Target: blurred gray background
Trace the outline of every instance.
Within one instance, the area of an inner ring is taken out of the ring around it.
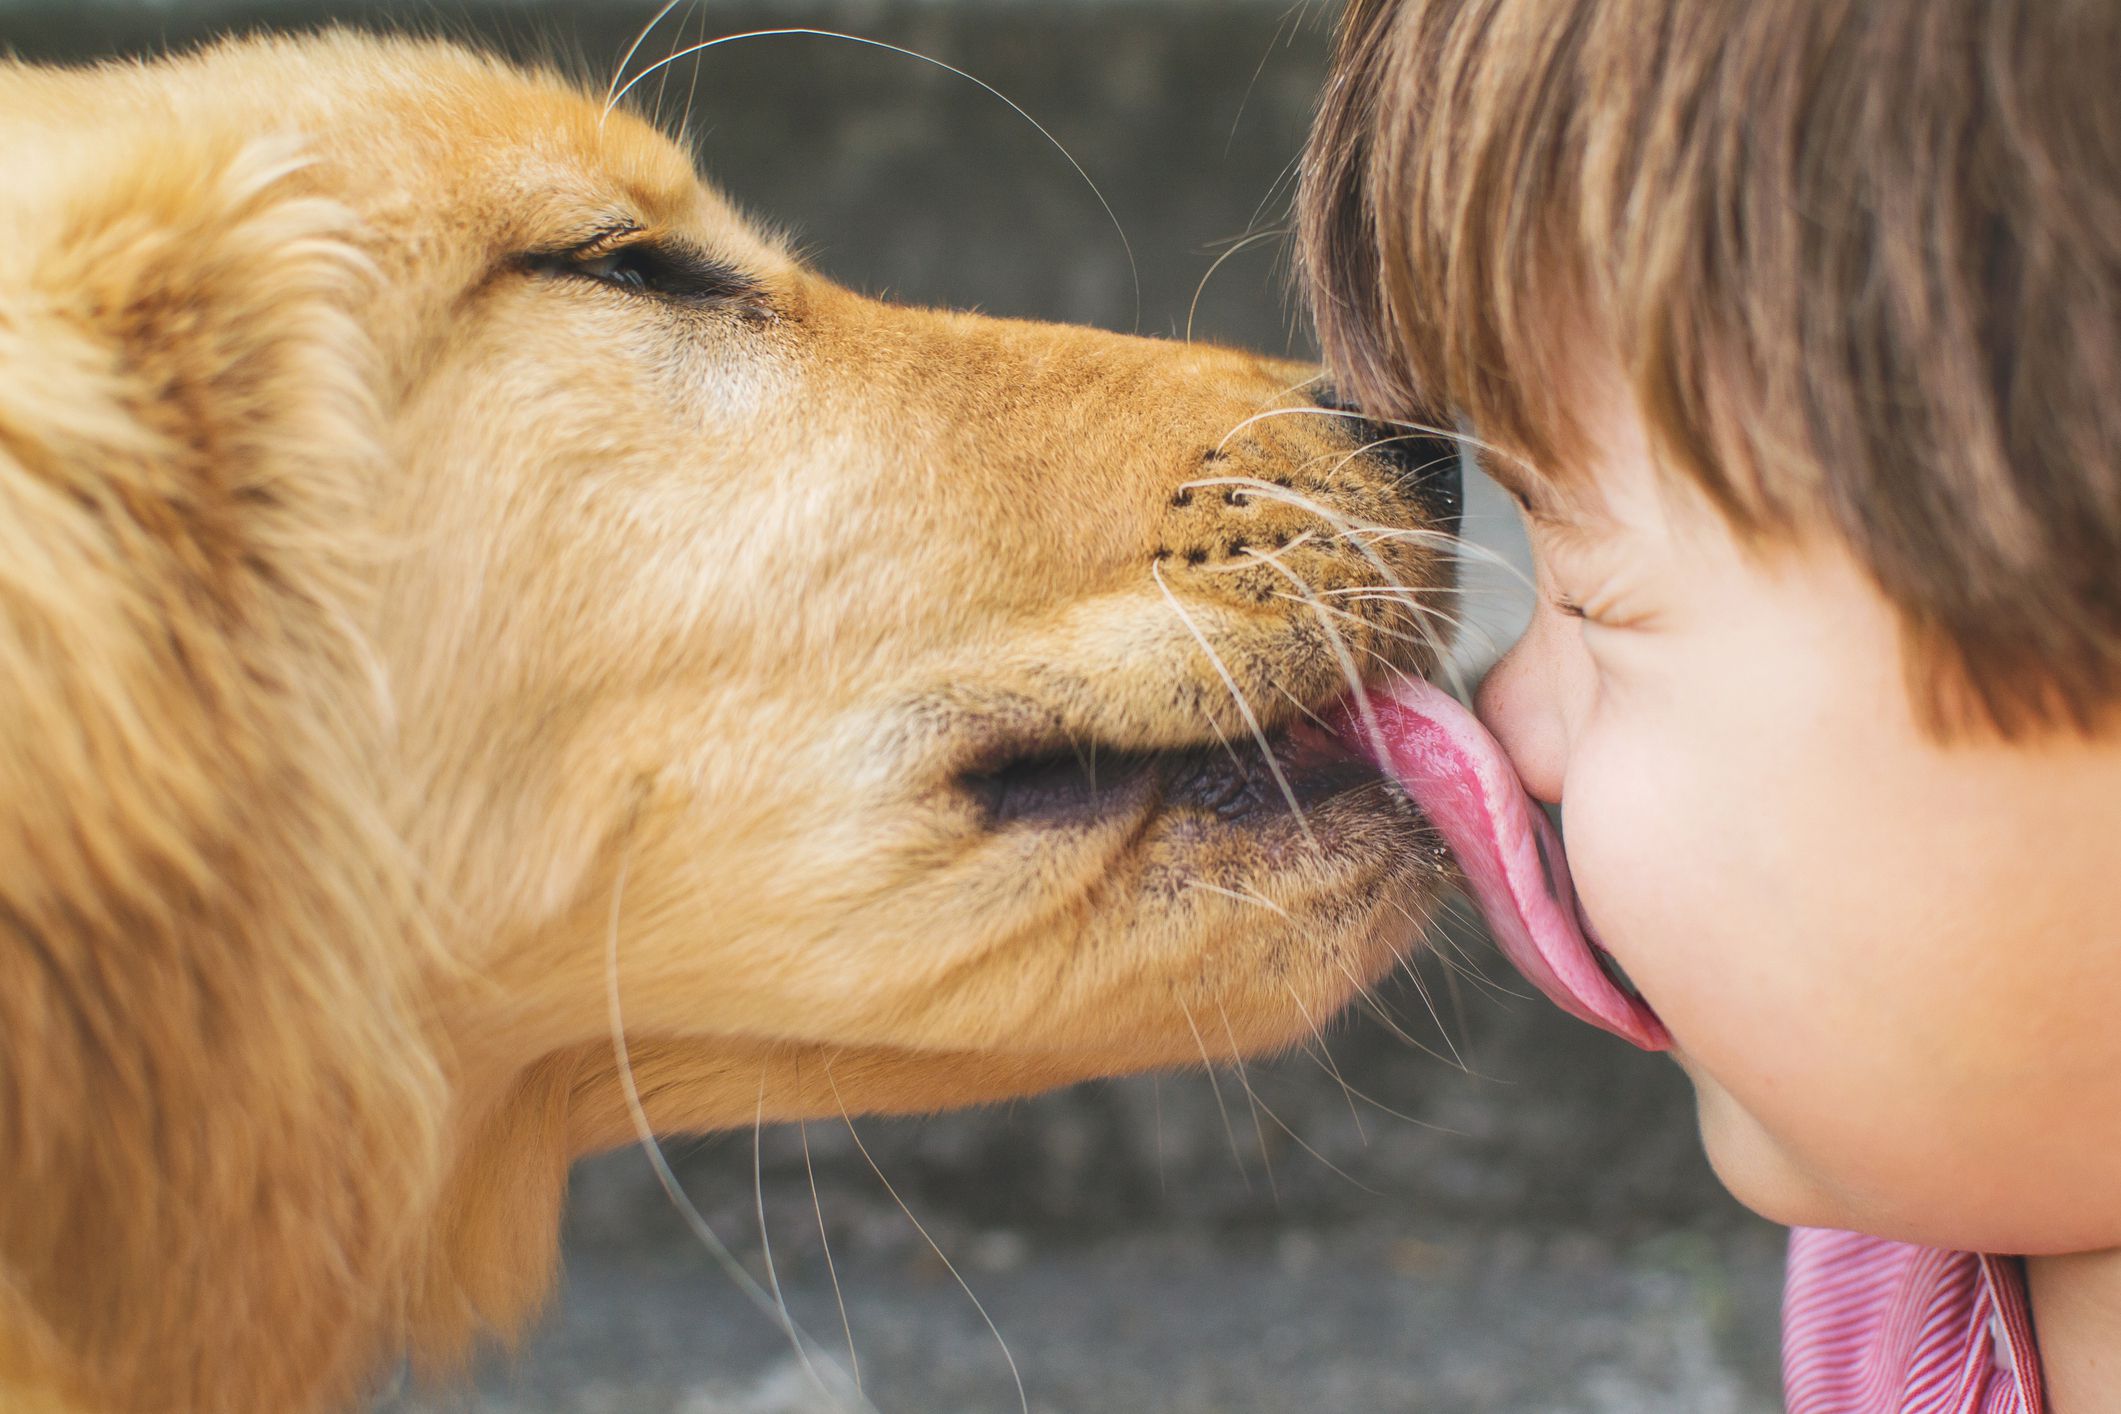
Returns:
[[[1234,1414],[1294,1410],[1757,1414],[1778,1407],[1774,1361],[1780,1234],[1735,1208],[1706,1171],[1681,1076],[1535,1001],[1475,935],[1461,931],[1314,1049],[1214,1077],[1191,1072],[1095,1085],[987,1112],[858,1125],[873,1167],[839,1124],[669,1144],[676,1179],[735,1259],[767,1281],[763,1225],[789,1312],[814,1342],[807,1371],[778,1322],[750,1302],[699,1242],[638,1151],[580,1165],[566,1240],[567,1272],[547,1320],[526,1350],[489,1360],[470,1389],[387,1393],[376,1414],[774,1414],[844,1407],[922,1414],[1019,1409],[1012,1359],[1032,1411]],[[849,284],[911,301],[1089,323],[1308,353],[1284,280],[1289,175],[1323,70],[1331,8],[1257,0],[708,0],[681,5],[641,49],[634,70],[698,38],[795,25],[847,31],[910,48],[979,75],[1047,126],[1097,181],[1131,238],[1141,277],[1139,319],[1121,241],[1086,185],[1036,130],[983,89],[932,66],[877,49],[806,37],[750,40],[677,65],[639,90],[692,133],[707,172],[745,208],[794,232],[818,265]],[[234,30],[341,22],[456,36],[605,78],[657,6],[638,3],[120,3],[0,0],[0,46],[39,60],[147,54]],[[1465,656],[1475,666],[1524,612],[1524,590],[1504,571],[1482,571]],[[1489,487],[1473,486],[1466,533],[1521,564],[1514,517]]]

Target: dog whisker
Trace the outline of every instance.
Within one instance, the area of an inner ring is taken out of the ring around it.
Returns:
[[[1386,1104],[1352,1083],[1343,1082],[1347,1094],[1383,1115],[1415,1127],[1441,1134],[1463,1135],[1464,1131],[1422,1119]],[[1414,1042],[1390,1022],[1388,1015],[1373,996],[1366,994],[1358,998],[1367,1013],[1380,1020],[1414,1047],[1433,1057],[1436,1053]],[[1316,1064],[1323,1065],[1309,1047],[1303,1047],[1303,1053]],[[1465,1074],[1472,1075],[1471,1070],[1463,1070]]]
[[[1455,1056],[1459,1050],[1450,1039],[1450,1033],[1439,1012],[1434,998],[1414,959],[1410,957],[1403,960],[1399,969],[1415,989],[1438,1032]],[[1431,953],[1444,967],[1447,985],[1456,986],[1450,979],[1463,973],[1471,978],[1477,974],[1466,973],[1462,964],[1454,959],[1445,949],[1432,948]],[[1410,925],[1418,930],[1424,925],[1401,906],[1395,903]]]
[[[1383,737],[1367,687],[1342,635],[1326,611],[1327,606],[1320,604],[1312,597],[1309,584],[1293,571],[1278,563],[1269,561],[1269,567],[1282,574],[1298,587],[1304,597],[1313,607],[1319,624],[1326,634],[1355,702],[1368,740],[1381,741]]]
[[[1249,1193],[1251,1189],[1251,1181],[1238,1144],[1228,1109],[1223,1096],[1215,1065],[1208,1052],[1196,1022],[1189,1007],[1180,999],[1178,1005],[1198,1050],[1225,1131],[1233,1161]]]
[[[1255,206],[1246,223],[1246,229],[1256,227],[1267,210],[1288,183],[1298,172],[1302,156],[1300,152],[1288,160]]]
[[[1433,606],[1404,604],[1394,597],[1384,596],[1379,598],[1351,597],[1342,602],[1357,604],[1382,601],[1402,610],[1411,610],[1442,625],[1451,635],[1455,650],[1461,661],[1493,661],[1504,651],[1505,645],[1497,641],[1489,626],[1474,618]],[[1412,641],[1427,643],[1423,635],[1404,635],[1380,627],[1379,631],[1396,638],[1408,638]]]
[[[696,109],[698,91],[703,65],[695,62],[692,67],[691,79],[688,86],[686,103],[682,111],[687,131],[687,140],[684,144],[688,151],[694,149],[690,137],[691,116]],[[695,3],[695,10],[698,20],[698,42],[704,42],[708,37],[708,12],[705,3]],[[683,31],[681,26],[680,34],[681,40]]]
[[[1280,1196],[1262,1120],[1263,1103],[1249,1080],[1249,1073],[1228,1018],[1227,1013],[1218,1000],[1217,1007],[1230,1048],[1230,1055],[1250,1110],[1263,1168],[1271,1197],[1278,1208]],[[1276,1115],[1275,1122],[1288,1132],[1288,1127]]]
[[[614,883],[605,957],[607,1013],[614,1055],[625,1108],[640,1145],[659,1184],[692,1235],[728,1277],[762,1313],[775,1321],[794,1345],[818,1391],[826,1400],[838,1403],[837,1396],[821,1381],[803,1349],[807,1337],[719,1238],[684,1190],[654,1133],[643,1104],[625,1033],[620,990],[619,929],[622,902],[631,858],[630,851],[622,856]],[[863,1408],[875,1414],[865,1400]]]
[[[654,99],[648,106],[660,126],[664,120],[663,115],[667,113],[666,101],[671,68],[665,67],[658,72]],[[685,20],[681,19],[677,28],[681,44],[685,26]],[[698,76],[699,65],[695,64],[693,70],[694,79]],[[683,116],[682,122],[689,125],[689,112]]]
[[[1530,470],[1530,464],[1513,453],[1459,430],[1410,420],[1382,417],[1351,409],[1304,405],[1263,410],[1244,419],[1227,431],[1216,449],[1223,450],[1229,439],[1254,423],[1283,416],[1300,415],[1336,417],[1377,426],[1401,428],[1411,434],[1427,436],[1459,443],[1502,460],[1511,461]]]
[[[1202,277],[1189,305],[1183,341],[1190,344],[1193,339],[1193,330],[1200,300],[1213,275],[1234,255],[1262,241],[1291,234],[1289,228],[1281,227],[1253,233],[1232,243],[1216,257]]]
[[[1447,962],[1459,973],[1497,996],[1521,1000],[1534,1000],[1533,994],[1512,990],[1496,982],[1482,971],[1477,962],[1453,937],[1449,930],[1434,927],[1434,914],[1415,921],[1427,932],[1432,944],[1429,953]],[[1486,925],[1476,910],[1470,910],[1458,895],[1444,895],[1436,903],[1437,910],[1450,914],[1460,926],[1485,937]]]
[[[1362,1145],[1368,1146],[1368,1136],[1354,1103],[1352,1092],[1342,1076],[1324,1035],[1296,988],[1283,978],[1282,985],[1289,994],[1318,1047],[1318,1052],[1313,1056],[1340,1087],[1348,1104],[1350,1116]],[[1306,1045],[1305,1054],[1313,1054]]]
[[[966,1295],[997,1342],[1014,1383],[1022,1414],[1030,1414],[1028,1396],[1019,1369],[1006,1341],[992,1317],[955,1265],[901,1197],[877,1164],[858,1132],[839,1092],[828,1060],[825,1066],[825,1074],[846,1128],[862,1158],[896,1205],[942,1263],[955,1282]]]
[[[1438,930],[1434,933],[1432,952],[1454,972],[1496,997],[1519,1001],[1536,1001],[1534,994],[1504,984],[1487,975],[1472,956],[1456,942],[1449,930]],[[1447,896],[1440,901],[1441,909],[1452,916],[1460,926],[1476,934],[1485,935],[1485,922],[1457,897]]]
[[[1309,603],[1337,617],[1346,619],[1377,635],[1394,640],[1426,648],[1430,646],[1430,641],[1421,635],[1393,629],[1375,622],[1361,614],[1284,591],[1274,591],[1274,596],[1288,601]],[[1384,595],[1348,600],[1353,603],[1380,602],[1404,608],[1397,599]],[[1446,618],[1446,625],[1455,631],[1463,626]],[[1380,656],[1379,660],[1391,668],[1396,666]]]
[[[1446,1033],[1439,1032],[1450,1055],[1443,1054],[1413,1036],[1398,1017],[1371,988],[1364,987],[1358,978],[1341,963],[1342,971],[1357,988],[1355,1000],[1368,1013],[1404,1044],[1463,1073],[1471,1073]]]
[[[1360,537],[1366,534],[1393,541],[1410,541],[1432,547],[1448,545],[1455,560],[1469,560],[1502,568],[1514,578],[1528,583],[1521,571],[1496,553],[1453,534],[1425,528],[1381,526],[1357,522],[1319,502],[1282,487],[1253,478],[1203,478],[1187,483],[1187,487],[1237,484],[1258,495],[1303,509],[1335,525],[1344,539],[1357,546],[1413,613],[1423,612],[1414,595]],[[1478,439],[1405,420],[1372,420],[1351,411],[1315,407],[1271,410],[1251,415],[1226,433],[1217,450],[1245,426],[1271,416],[1295,411],[1354,418],[1366,424],[1404,427],[1412,430],[1399,436],[1377,439],[1342,455],[1332,470],[1379,446],[1412,437],[1440,437],[1470,446],[1485,447]],[[1417,624],[1454,692],[1470,701],[1468,685],[1444,645],[1435,640],[1424,624]]]
[[[1199,478],[1193,485],[1226,485],[1241,486],[1251,493],[1305,510],[1334,526],[1377,571],[1387,585],[1410,605],[1418,602],[1414,591],[1404,584],[1388,564],[1373,550],[1347,534],[1358,526],[1339,512],[1313,499],[1261,479],[1248,477]],[[1449,677],[1452,687],[1464,697],[1468,689],[1444,645],[1430,636],[1429,646],[1438,665]],[[1417,617],[1416,626],[1427,632]]]
[[[761,1065],[754,1121],[753,1150],[753,1171],[755,1208],[762,1255],[772,1297],[778,1310],[782,1326],[792,1334],[796,1328],[779,1279],[773,1252],[763,1196],[762,1145],[763,1116],[768,1064]],[[796,1338],[794,1344],[798,1360],[813,1383],[822,1391],[826,1384],[813,1364],[803,1341]]]
[[[1406,602],[1391,591],[1372,590],[1330,590],[1321,592],[1320,599],[1337,598],[1344,604],[1380,603],[1440,624],[1457,640],[1472,637],[1484,651],[1499,651],[1499,647],[1481,622],[1436,605]],[[1355,612],[1353,617],[1382,635],[1428,647],[1433,645],[1433,640],[1425,634],[1406,634],[1372,622],[1367,616]]]
[[[798,1128],[806,1175],[812,1199],[822,1250],[846,1339],[852,1377],[858,1394],[863,1391],[861,1369],[843,1292],[832,1253],[807,1136],[807,1121],[798,1121]]]
[[[1409,956],[1401,960],[1399,967],[1419,996],[1455,1066],[1463,1072],[1471,1073],[1460,1050],[1443,1020],[1426,981],[1421,975],[1415,957]],[[1395,900],[1388,900],[1388,904],[1400,913],[1417,935],[1430,936],[1428,920],[1418,919]],[[1452,960],[1438,952],[1432,947],[1430,951],[1444,964],[1448,976],[1454,969]],[[1436,1054],[1432,1049],[1413,1041],[1418,1048],[1431,1055]]]
[[[606,116],[618,100],[619,86],[634,58],[650,36],[672,12],[686,0],[666,0],[638,33],[618,62],[607,88],[605,111]]]
[[[813,27],[793,26],[746,31],[691,44],[672,51],[610,93],[599,119],[599,130],[626,95],[645,78],[684,58],[696,56],[733,43],[767,38],[800,37],[830,39],[881,50],[933,66],[971,83],[993,96],[1037,131],[1066,160],[1091,191],[1112,224],[1123,245],[1133,287],[1134,327],[1140,327],[1142,304],[1138,264],[1122,223],[1101,189],[1068,148],[1024,108],[994,86],[964,70],[933,56],[879,39]]]
[[[1152,561],[1150,568],[1151,576],[1167,602],[1198,643],[1225,685],[1253,737],[1261,749],[1265,765],[1291,809],[1293,819],[1299,831],[1314,850],[1320,847],[1292,787],[1289,783],[1253,710],[1221,657],[1163,579],[1160,564]]]
[[[1452,630],[1468,627],[1469,623],[1465,616],[1440,605],[1425,603],[1418,599],[1409,602],[1396,592],[1385,588],[1373,586],[1369,587],[1328,590],[1320,593],[1320,599],[1333,598],[1349,604],[1386,603],[1435,621]]]
[[[1352,519],[1344,513],[1321,502],[1274,483],[1251,477],[1198,478],[1187,484],[1190,488],[1220,485],[1241,487],[1249,493],[1301,509],[1331,524],[1340,538],[1354,545],[1379,573],[1394,592],[1414,599],[1414,592],[1400,581],[1395,572],[1358,536],[1372,532],[1388,532],[1388,538],[1410,538],[1421,535],[1437,536],[1459,544],[1457,537],[1447,536],[1442,532],[1407,530],[1378,526]]]
[[[1305,1140],[1262,1100],[1255,1097],[1255,1122],[1261,1111],[1302,1151],[1336,1176],[1365,1193],[1375,1197],[1385,1196],[1382,1192],[1354,1177]],[[1359,1132],[1361,1127],[1358,1118],[1357,1123]]]
[[[1333,728],[1321,715],[1279,683],[1274,683],[1276,690],[1293,705],[1297,712],[1323,731],[1331,732]]]
[[[1359,457],[1399,442],[1418,440],[1436,440],[1421,432],[1407,432],[1376,439],[1341,454],[1339,459],[1322,474],[1322,479],[1328,479]],[[1460,454],[1454,449],[1449,458],[1439,458],[1402,472],[1400,482],[1428,473],[1438,467],[1457,463]],[[1324,460],[1328,452],[1303,463],[1304,471]]]
[[[1303,9],[1300,5],[1279,19],[1275,30],[1241,96],[1234,115],[1223,153],[1224,160],[1228,159],[1249,100],[1277,43],[1281,42],[1284,28],[1293,28],[1298,22]]]
[[[1188,880],[1187,888],[1216,894],[1265,908],[1284,918],[1291,918],[1287,909],[1262,896],[1248,890],[1234,889],[1216,885],[1203,880]]]
[[[1387,657],[1376,647],[1370,644],[1361,644],[1362,651],[1377,663],[1384,673],[1398,679],[1403,683],[1409,680],[1407,675],[1392,660]]]
[[[1263,552],[1247,545],[1244,553],[1249,558],[1272,562],[1280,556],[1293,551],[1316,536],[1315,530],[1307,530],[1294,537],[1287,543],[1270,552]],[[1221,574],[1244,573],[1253,567],[1248,563],[1233,564],[1201,566],[1194,572],[1202,574]]]
[[[1372,525],[1361,527],[1362,532],[1381,540],[1406,541],[1424,544],[1439,554],[1445,555],[1455,563],[1470,563],[1504,572],[1521,588],[1528,591],[1536,590],[1533,580],[1501,553],[1458,536],[1421,528]]]
[[[1264,410],[1269,407],[1281,405],[1285,399],[1295,396],[1305,390],[1323,382],[1328,375],[1322,370],[1292,384],[1288,385],[1255,405],[1255,410]]]

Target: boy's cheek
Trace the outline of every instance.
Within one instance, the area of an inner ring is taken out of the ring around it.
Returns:
[[[1854,1221],[1847,1203],[1805,1163],[1802,1146],[1779,1137],[1770,1116],[1805,1098],[1787,1093],[1790,1084],[1808,1084],[1808,1058],[1788,1054],[1794,1021],[1817,1003],[1807,982],[1809,956],[1791,940],[1813,937],[1817,923],[1789,905],[1791,877],[1806,877],[1809,862],[1780,858],[1762,837],[1802,837],[1753,811],[1733,811],[1728,801],[1763,797],[1729,750],[1688,752],[1683,725],[1667,722],[1640,744],[1615,731],[1583,741],[1565,794],[1568,853],[1584,907],[1604,941],[1675,1035],[1674,1058],[1694,1084],[1703,1143],[1720,1179],[1741,1202],[1777,1222],[1832,1226]],[[1737,1097],[1740,1093],[1764,1104],[1760,1115]],[[1716,1077],[1729,1076],[1736,1094]]]

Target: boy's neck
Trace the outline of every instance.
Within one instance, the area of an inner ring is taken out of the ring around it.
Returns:
[[[2121,1248],[2104,1251],[2028,1258],[2027,1269],[2033,1317],[2052,1414],[2079,1414],[2121,1408]]]

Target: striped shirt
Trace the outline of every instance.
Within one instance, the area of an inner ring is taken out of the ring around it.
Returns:
[[[1783,1379],[1788,1414],[2045,1414],[2046,1406],[2022,1259],[1920,1247],[1852,1233],[1802,1228],[1792,1231],[1783,1308]]]

